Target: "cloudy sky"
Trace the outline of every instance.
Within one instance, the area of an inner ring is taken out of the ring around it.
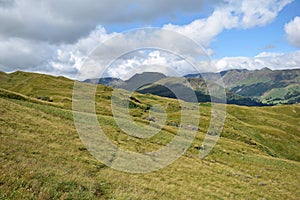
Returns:
[[[159,41],[142,32],[129,38],[123,37],[124,43],[113,39],[135,28],[156,27],[175,32],[191,39],[204,49],[215,65],[206,66],[202,71],[218,71],[235,68],[258,69],[265,67],[273,69],[283,69],[300,68],[300,0],[211,0],[190,0],[186,1],[172,0],[157,1],[153,0],[87,0],[83,1],[79,0],[0,0],[0,70],[8,72],[19,70],[52,74],[76,78],[79,73],[85,74],[85,78],[91,78],[97,74],[92,72],[85,73],[85,62],[94,50],[113,41],[119,42],[107,51],[102,53],[111,55],[112,51],[127,46],[138,46],[138,41],[146,41],[155,43],[170,43],[178,49],[182,48],[183,43],[177,42],[162,34],[158,36]],[[174,66],[172,73],[180,75],[195,72],[179,57],[168,52],[156,49],[145,49],[129,53],[116,60],[110,68],[106,70],[105,75],[125,78],[134,71],[141,71],[141,66],[148,66],[148,70],[168,73],[164,66]],[[104,66],[100,60],[96,65],[100,68]]]

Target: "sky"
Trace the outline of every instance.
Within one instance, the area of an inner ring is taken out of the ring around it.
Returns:
[[[186,1],[178,0],[166,0],[162,1],[148,0],[66,0],[62,1],[56,0],[0,0],[0,71],[11,72],[18,70],[64,76],[71,78],[99,78],[99,76],[112,76],[125,79],[137,72],[147,71],[155,71],[162,72],[168,75],[184,75],[190,73],[209,71],[216,72],[231,69],[246,69],[253,70],[267,67],[274,70],[300,68],[300,0],[293,0],[190,0]],[[187,48],[187,37],[205,51],[205,55],[198,55],[192,47]],[[163,31],[157,32],[146,33],[141,28],[155,27]],[[94,60],[96,50],[108,45],[105,51],[97,51],[102,55]],[[146,43],[158,47],[162,46],[166,49],[153,48],[149,49],[143,48]],[[126,54],[113,58],[120,49],[129,51]],[[187,62],[185,58],[195,61],[195,65],[202,66],[196,69]],[[204,64],[203,57],[210,60],[211,64]],[[112,61],[110,66],[106,66],[108,61]],[[133,47],[142,49],[133,51]],[[170,33],[166,38],[165,32]],[[94,68],[89,67],[87,63]]]

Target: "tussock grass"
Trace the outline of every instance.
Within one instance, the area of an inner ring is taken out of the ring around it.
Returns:
[[[64,78],[47,77],[41,76],[38,85],[49,84],[43,92],[34,86],[30,90],[30,85],[35,85],[31,76],[35,75],[19,72],[14,75],[1,74],[1,82],[13,81],[20,82],[24,81],[22,85],[15,86],[7,84],[3,91],[17,96],[1,95],[0,100],[0,199],[300,199],[299,181],[300,173],[300,105],[277,106],[271,107],[253,107],[227,106],[227,117],[223,131],[217,144],[211,153],[204,159],[198,159],[198,150],[201,145],[209,124],[211,108],[210,104],[200,104],[200,126],[193,143],[186,153],[172,164],[161,170],[145,174],[133,174],[116,171],[107,167],[93,157],[83,145],[74,126],[70,101],[60,102],[65,98],[71,98],[71,90],[73,82]],[[148,125],[149,110],[145,109],[149,106],[159,104],[167,110],[167,119],[161,131],[152,138],[140,139],[127,135],[116,124],[111,112],[110,97],[111,89],[104,86],[98,86],[96,97],[96,109],[99,122],[107,136],[122,148],[137,152],[144,152],[156,150],[168,143],[175,135],[178,128],[167,122],[177,122],[180,118],[180,110],[178,101],[151,95],[134,94],[133,96],[140,102],[138,106],[130,109],[131,119],[142,125]],[[47,96],[56,97],[53,102],[43,102],[34,98],[37,93]],[[62,90],[58,89],[56,83],[67,83]]]

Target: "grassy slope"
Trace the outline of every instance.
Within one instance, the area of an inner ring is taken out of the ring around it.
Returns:
[[[47,75],[17,71],[9,74],[0,74],[0,84],[1,88],[23,94],[33,98],[37,97],[48,97],[54,100],[55,102],[63,104],[66,102],[71,102],[73,83],[73,81],[63,77],[55,77]]]
[[[147,174],[131,174],[119,172],[109,168],[94,159],[83,146],[73,124],[70,102],[60,103],[64,96],[60,91],[54,92],[57,86],[47,80],[48,86],[45,95],[54,95],[58,97],[53,103],[33,101],[27,99],[19,100],[2,95],[0,113],[0,136],[1,140],[0,149],[0,197],[14,199],[34,198],[47,199],[51,198],[110,199],[169,199],[232,198],[255,199],[259,198],[276,199],[298,199],[300,195],[299,190],[300,162],[300,132],[299,127],[300,105],[281,106],[260,108],[252,108],[233,106],[227,106],[228,114],[223,133],[221,138],[211,154],[204,159],[197,159],[197,149],[193,148],[200,145],[208,124],[210,108],[208,104],[201,104],[201,127],[193,145],[184,156],[168,167],[159,171]],[[109,137],[120,145],[134,151],[142,152],[160,148],[162,144],[167,143],[174,135],[176,128],[168,126],[156,137],[146,140],[141,140],[127,136],[118,130],[111,115],[109,102],[110,88],[99,86],[96,96],[98,117],[101,124]],[[177,121],[179,115],[176,101],[149,95],[134,94],[136,98],[142,102],[131,109],[131,113],[135,120],[141,123],[149,123],[144,118],[148,114],[143,110],[146,105],[159,103],[166,106],[169,114],[167,120]],[[68,86],[72,85],[73,81],[63,80]],[[70,89],[65,88],[66,97],[71,93]],[[19,86],[19,91],[29,95]],[[48,77],[59,82],[57,78]]]

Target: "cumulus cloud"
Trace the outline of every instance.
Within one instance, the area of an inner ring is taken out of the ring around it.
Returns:
[[[98,27],[87,36],[87,37],[79,39],[75,44],[52,44],[42,41],[35,41],[19,38],[13,38],[5,39],[0,37],[0,71],[10,71],[21,70],[41,72],[46,72],[55,75],[64,75],[74,79],[78,71],[91,51],[104,41],[114,36],[117,33],[107,33],[103,27]]]
[[[135,74],[147,71],[159,72],[169,76],[182,76],[187,74],[203,72],[218,72],[230,69],[242,69],[255,70],[265,68],[269,68],[273,70],[286,69],[295,69],[300,67],[300,51],[285,53],[263,52],[252,58],[246,57],[226,57],[212,62],[208,61],[199,61],[197,65],[201,67],[196,68],[181,58],[163,51],[151,51],[149,52],[143,51],[138,53],[134,53],[126,59],[120,59],[107,69],[106,76],[118,77],[126,80]],[[92,78],[100,78],[95,76]]]
[[[263,52],[256,56],[252,58],[244,57],[225,57],[219,60],[215,61],[216,65],[216,71],[220,71],[228,69],[248,69],[252,70],[265,68],[265,67],[269,68],[273,70],[284,69],[292,69],[299,68],[300,64],[300,51],[294,51],[296,52],[284,53]]]
[[[96,0],[66,0],[62,1],[58,0],[45,0],[41,1],[31,0],[5,0],[0,2],[0,35],[8,37],[18,37],[26,39],[48,41],[52,43],[71,43],[75,42],[80,38],[86,36],[98,25],[107,25],[137,22],[148,23],[156,19],[165,17],[169,18],[177,14],[175,12],[199,12],[206,0],[191,0],[187,2],[179,0],[166,0],[162,1],[142,0],[103,0],[100,2]]]
[[[236,6],[240,6],[241,10],[237,12],[237,15],[239,15],[240,20],[239,24],[243,27],[246,28],[250,28],[256,26],[263,26],[273,21],[281,10],[288,4],[294,1],[292,0],[266,0],[262,1],[256,0],[248,1],[250,0],[245,0],[243,1],[238,1],[241,2],[236,5]],[[231,0],[229,1],[233,1],[235,0]]]
[[[107,33],[103,27],[98,27],[90,33],[87,37],[79,39],[76,43],[72,44],[63,44],[57,46],[52,59],[48,62],[48,66],[52,66],[53,70],[58,74],[66,74],[70,77],[75,78],[76,74],[80,69],[89,55],[97,46],[117,34],[115,33]],[[101,63],[98,64],[101,65]]]
[[[111,67],[107,69],[106,75],[108,76],[117,77],[121,78],[125,80],[131,77],[136,73],[149,72],[157,72],[162,73],[168,76],[179,76],[184,75],[190,72],[195,70],[192,65],[176,55],[165,52],[161,50],[157,50],[149,51],[142,50],[137,52],[133,52],[130,57],[131,58],[127,57],[127,59],[122,59],[116,60]]]
[[[0,61],[1,67],[0,65],[0,70],[7,71],[12,71],[16,69],[25,70],[29,70],[27,69],[38,71],[38,70],[49,71],[50,69],[45,66],[50,58],[51,58],[54,53],[53,46],[48,44],[47,42],[35,42],[26,40],[19,38],[13,38],[5,39],[0,37]]]
[[[212,40],[226,28],[230,28],[236,26],[235,24],[237,23],[237,18],[231,15],[229,11],[225,11],[228,10],[223,8],[221,9],[216,9],[213,14],[209,17],[205,19],[198,19],[187,25],[182,26],[170,24],[165,25],[163,28],[171,30],[176,31],[192,39],[205,47],[208,47]]]
[[[58,69],[68,68],[72,67],[79,70],[78,78],[91,78],[100,77],[106,67],[113,67],[108,70],[106,76],[113,76],[124,77],[126,71],[142,66],[146,67],[156,66],[169,63],[168,65],[176,59],[170,58],[176,55],[178,60],[188,59],[190,61],[194,61],[193,57],[197,54],[197,59],[210,60],[203,49],[189,39],[173,31],[165,30],[154,28],[139,29],[129,32],[121,34],[115,33],[108,34],[103,27],[96,31],[92,32],[89,37],[78,41],[75,45],[63,45],[57,50],[56,61],[51,64]],[[179,63],[176,67],[180,67]],[[115,66],[108,66],[113,64]],[[156,71],[153,67],[152,70]]]
[[[115,52],[122,52],[126,49],[134,48],[145,43],[149,46],[161,45],[168,49],[180,50],[180,52],[192,58],[196,55],[204,55],[203,50],[197,51],[185,42],[181,42],[170,34],[141,31],[135,32],[137,37],[125,38],[128,36],[108,32],[104,27],[111,24],[118,25],[124,23],[138,22],[147,23],[160,18],[165,18],[169,21],[177,12],[186,13],[199,12],[207,0],[192,0],[187,2],[178,0],[152,1],[148,0],[131,1],[104,0],[100,2],[95,0],[79,1],[65,0],[67,1],[49,0],[40,1],[30,0],[5,0],[0,2],[0,70],[11,71],[18,69],[32,71],[46,72],[57,75],[64,75],[75,79],[77,72],[82,72],[82,77],[91,78],[97,76],[91,67],[103,67],[107,60],[111,60]],[[285,5],[293,0],[280,0],[252,1],[244,0],[240,1],[228,0],[221,1],[215,0],[215,10],[206,18],[197,19],[189,24],[185,25],[165,24],[163,28],[185,35],[204,46],[206,53],[213,56],[214,52],[210,45],[215,37],[223,31],[235,28],[251,28],[255,26],[262,26],[272,22]],[[163,53],[145,51],[130,55],[123,55],[114,71],[107,71],[107,75],[123,77],[125,72],[135,66],[151,66],[151,70],[166,73],[165,64],[172,66],[177,73],[182,75],[193,72],[183,59],[179,59]],[[218,62],[217,68],[210,65],[207,60],[197,61],[204,71],[213,71],[217,69],[222,69],[235,67],[256,68],[260,62],[264,64],[271,64],[270,55],[265,58],[224,58]],[[89,60],[91,69],[83,71],[82,66],[93,49],[109,39],[118,35],[120,36],[106,47],[98,49],[98,54],[102,55],[102,60]],[[276,63],[273,58],[272,63]],[[157,63],[158,59],[162,63]]]
[[[205,47],[208,47],[215,37],[223,31],[227,29],[237,28],[242,29],[252,28],[256,26],[263,26],[267,24],[272,22],[277,16],[280,11],[288,4],[294,0],[269,0],[261,1],[255,0],[251,1],[247,0],[238,1],[232,0],[228,0],[220,6],[215,9],[212,15],[207,18],[203,19],[198,19],[194,21],[187,25],[182,26],[170,24],[165,25],[164,28],[173,30],[185,35],[189,37]]]
[[[287,37],[288,40],[290,44],[296,47],[300,47],[300,17],[298,16],[291,21],[285,25],[285,30]]]
[[[261,26],[266,24],[272,22],[282,8],[291,1],[287,0],[275,1],[269,1],[262,2],[254,1],[251,4],[247,1],[228,1],[225,5],[223,4],[215,9],[213,13],[207,18],[196,20],[187,25],[181,26],[169,24],[164,26],[163,28],[174,31],[187,36],[205,47],[206,51],[210,56],[214,51],[210,49],[209,45],[212,40],[225,29],[240,28],[250,28],[253,26]],[[149,53],[141,52],[130,55],[124,55],[107,70],[104,75],[118,77],[125,79],[131,76],[135,73],[141,72],[141,69],[165,73],[167,75],[183,75],[189,73],[193,73],[198,71],[189,66],[184,59],[179,59],[165,53],[159,53],[154,51]],[[80,40],[76,43],[72,45],[65,45],[59,48],[56,61],[51,64],[58,69],[71,68],[79,70],[82,76],[80,77],[91,78],[99,77],[100,73],[95,73],[94,67],[104,68],[105,63],[100,60],[89,60],[89,67],[85,69],[80,69],[89,51],[108,38],[118,35],[117,33],[108,34],[103,27],[93,32],[86,38]],[[112,55],[116,52],[122,52],[126,49],[133,49],[141,44],[145,45],[145,41],[149,41],[146,46],[164,46],[168,49],[178,48],[187,50],[183,53],[192,57],[199,54],[206,54],[203,52],[193,52],[193,48],[187,47],[185,42],[180,43],[180,40],[176,39],[177,35],[161,32],[154,33],[141,30],[133,33],[135,37],[129,37],[126,34],[117,36],[108,43],[109,49],[100,48],[97,53],[101,55],[102,59],[113,59]],[[197,61],[200,67],[201,72],[214,71],[218,71],[230,68],[239,68],[258,69],[266,66],[273,68],[278,66],[269,66],[272,64],[280,65],[275,62],[275,58],[271,61],[270,56],[264,56],[264,58],[258,59],[264,54],[260,54],[257,58],[247,58],[239,57],[221,59],[216,66],[210,64],[209,61]],[[173,44],[176,40],[176,45]],[[287,65],[281,65],[287,67]]]

